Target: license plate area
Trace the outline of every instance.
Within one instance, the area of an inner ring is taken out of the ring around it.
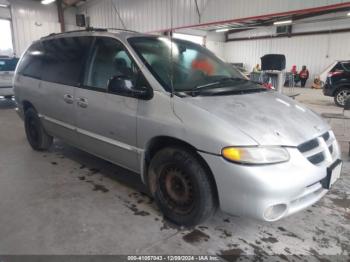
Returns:
[[[327,168],[327,176],[322,180],[322,184],[323,188],[328,189],[330,189],[335,182],[340,178],[342,167],[342,161],[340,160],[335,161],[330,167]]]

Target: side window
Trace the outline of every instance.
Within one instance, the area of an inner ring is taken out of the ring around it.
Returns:
[[[68,37],[66,38],[61,38],[43,41],[43,47],[45,52],[44,63],[44,73],[42,76],[42,80],[66,85],[74,86],[78,86],[84,69],[85,61],[89,51],[92,39],[92,37]]]
[[[38,79],[41,79],[42,68],[42,64],[44,55],[43,48],[40,42],[36,42],[28,49],[20,63],[18,67],[18,73],[21,75]]]
[[[131,80],[132,83],[135,87],[139,81],[140,74],[138,69],[136,65],[132,60],[121,43],[114,39],[100,37],[102,38],[97,38],[92,54],[91,61],[87,69],[85,78],[84,85],[90,88],[103,91],[107,91],[108,87],[108,81],[115,77],[120,77]]]

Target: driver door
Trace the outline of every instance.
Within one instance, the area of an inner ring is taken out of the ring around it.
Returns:
[[[80,147],[96,155],[136,172],[139,172],[140,167],[138,159],[138,155],[140,151],[136,146],[136,116],[138,103],[138,99],[130,97],[108,93],[108,84],[109,80],[116,76],[124,76],[132,78],[134,73],[132,69],[132,60],[125,48],[118,40],[107,37],[97,37],[85,70],[84,85],[76,90],[77,116],[77,130]]]

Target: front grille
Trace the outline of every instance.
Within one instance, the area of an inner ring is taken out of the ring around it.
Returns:
[[[298,148],[302,153],[309,151],[319,146],[319,143],[317,139],[313,139],[315,140],[311,140],[300,145]]]
[[[336,154],[336,140],[333,132],[329,131],[314,139],[308,141],[298,146],[298,150],[313,164],[319,166],[333,162]]]

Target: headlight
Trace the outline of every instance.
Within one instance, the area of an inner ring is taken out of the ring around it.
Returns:
[[[274,164],[283,162],[288,161],[290,157],[288,152],[285,148],[279,147],[227,147],[222,150],[222,156],[226,159],[230,161],[242,164],[258,165],[265,164]]]

